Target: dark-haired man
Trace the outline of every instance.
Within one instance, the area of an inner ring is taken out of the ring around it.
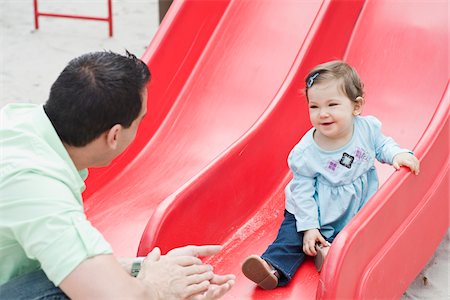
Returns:
[[[219,276],[213,273],[211,266],[203,264],[196,256],[212,255],[220,251],[220,246],[191,246],[173,250],[163,257],[158,249],[153,250],[142,263],[140,272],[131,272],[132,259],[123,259],[121,263],[113,256],[111,247],[103,237],[90,223],[84,214],[81,194],[85,187],[84,183],[88,167],[106,166],[129,146],[136,134],[137,128],[147,112],[147,85],[150,79],[150,73],[145,63],[129,53],[125,56],[110,52],[93,52],[71,60],[52,86],[49,98],[45,105],[11,104],[1,109],[0,140],[1,152],[0,173],[0,299],[43,299],[47,297],[85,299],[216,299],[228,291],[234,283],[234,275]]]

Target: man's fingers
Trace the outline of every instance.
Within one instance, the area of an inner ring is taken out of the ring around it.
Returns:
[[[229,281],[221,285],[219,285],[211,284],[206,292],[202,294],[193,296],[188,299],[190,300],[213,300],[218,299],[220,298],[230,290],[235,283],[234,279]]]
[[[223,275],[219,275],[215,274],[212,280],[209,281],[212,282],[210,283],[219,285],[227,283],[229,281],[234,281],[236,278],[236,276],[232,274]]]
[[[212,266],[208,265],[192,265],[184,268],[184,274],[189,276],[190,275],[200,274],[208,272],[210,272],[213,270]]]
[[[202,256],[210,256],[218,253],[223,247],[224,246],[218,245],[208,245],[200,246],[190,245],[188,246],[183,247],[179,248],[176,248],[172,250],[167,253],[168,256],[193,256],[197,257]]]
[[[219,286],[215,285],[211,285],[206,294],[206,295],[205,299],[209,300],[213,299],[217,299],[221,297],[230,290],[233,285],[234,285],[234,281],[231,281]]]
[[[181,266],[185,267],[193,265],[202,265],[202,261],[198,258],[191,256],[176,256],[174,257],[165,257],[165,259],[169,259],[173,261],[175,263]]]
[[[202,246],[191,246],[192,248],[193,256],[209,256],[217,254],[223,247],[222,245],[206,245]]]
[[[161,252],[159,248],[157,247],[155,247],[147,256],[145,260],[145,261],[149,261],[149,262],[153,261],[157,261],[159,260],[161,256]]]
[[[184,294],[186,295],[182,298],[195,299],[206,299],[200,296],[200,294],[207,292],[210,285],[210,282],[207,280],[196,284],[192,284],[187,287]]]
[[[211,282],[210,281],[214,276],[213,272],[209,271],[210,272],[207,272],[199,274],[194,274],[187,277],[187,281],[186,281],[188,285],[194,285],[199,284],[205,281]]]

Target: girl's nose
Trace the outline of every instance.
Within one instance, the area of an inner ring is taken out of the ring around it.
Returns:
[[[319,116],[323,118],[324,117],[328,117],[329,115],[328,110],[326,109],[321,109],[319,113]]]

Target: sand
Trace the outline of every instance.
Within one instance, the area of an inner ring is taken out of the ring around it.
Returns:
[[[103,22],[53,18],[40,18],[40,29],[36,32],[34,25],[33,5],[31,0],[0,0],[0,107],[12,102],[41,103],[46,101],[50,86],[70,59],[87,52],[102,50],[110,50],[122,53],[127,49],[139,57],[143,54],[158,27],[158,0],[113,0],[114,37],[109,38],[107,23]],[[450,255],[450,229],[435,254],[401,299],[450,299],[449,285]],[[39,0],[41,11],[61,13],[93,15],[103,17],[107,15],[107,0]],[[426,237],[417,237],[417,244],[410,247],[420,247],[420,243],[426,242]]]
[[[0,106],[10,102],[21,102],[42,103],[46,101],[50,86],[70,59],[87,52],[103,50],[111,50],[115,52],[123,53],[126,48],[139,57],[143,54],[159,25],[158,8],[158,0],[133,0],[113,1],[113,25],[114,35],[110,39],[108,35],[108,26],[106,22],[41,17],[39,30],[34,30],[34,23],[33,0],[0,0],[0,42],[1,54],[0,63],[1,67],[0,76]],[[107,17],[107,0],[67,0],[63,1],[49,0],[39,0],[39,10],[45,12],[64,13]]]

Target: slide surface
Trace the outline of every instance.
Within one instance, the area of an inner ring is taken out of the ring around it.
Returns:
[[[149,87],[148,114],[130,148],[109,167],[92,171],[85,194],[85,206],[89,219],[105,236],[119,256],[144,255],[156,245],[166,251],[176,246],[217,243],[226,245],[222,253],[208,260],[218,273],[234,273],[238,275],[237,284],[224,299],[275,299],[398,298],[430,258],[449,226],[448,181],[448,118],[449,114],[447,2],[337,1],[280,1],[196,0],[192,1],[175,1],[143,58],[149,64],[153,77]],[[403,146],[413,149],[421,161],[421,173],[417,178],[404,170],[394,173],[390,166],[378,166],[381,189],[336,239],[320,276],[315,270],[311,260],[306,261],[289,286],[270,291],[260,290],[240,274],[240,264],[248,254],[261,254],[275,237],[284,209],[284,188],[290,179],[286,161],[289,151],[310,127],[305,98],[302,93],[304,75],[315,64],[341,57],[356,67],[366,86],[366,106],[363,114],[375,114],[383,123],[383,130]],[[420,247],[410,247],[417,243],[418,237],[427,235],[427,242]]]

